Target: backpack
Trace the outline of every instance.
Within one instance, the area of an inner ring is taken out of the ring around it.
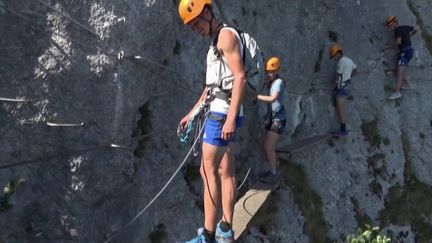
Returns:
[[[242,55],[247,79],[247,84],[249,88],[256,92],[262,88],[263,81],[265,77],[264,62],[264,55],[257,43],[256,40],[247,33],[230,26],[223,24],[220,28],[219,26],[217,33],[214,38],[214,46],[216,47],[219,34],[220,30],[224,27],[229,27],[235,30],[239,36],[243,47],[243,51]],[[233,86],[226,86],[222,87],[222,80],[219,80],[217,85],[221,90],[225,91],[230,90]],[[221,55],[218,55],[219,58],[222,58]]]

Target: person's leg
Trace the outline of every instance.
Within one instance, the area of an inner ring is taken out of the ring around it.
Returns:
[[[346,124],[347,117],[346,106],[346,98],[343,96],[337,96],[336,99],[336,103],[338,118],[341,125]]]
[[[402,77],[403,85],[401,85],[401,88],[409,89],[410,87],[409,82],[406,77],[405,75],[406,73],[406,68],[408,65],[414,54],[414,50],[411,48],[410,48],[404,51],[404,53],[403,58],[400,59],[398,63],[398,67],[404,67],[400,69],[401,74],[400,74]]]
[[[202,146],[202,161],[200,169],[201,175],[203,180],[204,188],[204,213],[205,219],[204,225],[205,229],[211,232],[215,232],[216,224],[218,215],[218,211],[220,207],[220,192],[221,194],[220,185],[220,179],[218,175],[218,170],[221,159],[228,147],[219,147],[204,142]]]
[[[228,148],[224,154],[221,161],[219,168],[219,174],[221,182],[222,198],[222,221],[223,221],[231,225],[234,211],[235,200],[236,190],[235,169],[234,162],[234,156],[235,144],[231,142]]]
[[[274,175],[277,170],[277,155],[275,150],[275,146],[280,136],[281,135],[273,131],[268,131],[265,138],[265,144],[264,146],[268,163],[271,171]]]
[[[406,70],[405,71],[403,77],[403,83],[405,87],[409,87],[409,85],[410,87],[409,82],[405,76]]]
[[[395,88],[395,93],[400,92],[400,90],[402,86],[403,83],[405,70],[406,66],[400,65],[397,66],[397,72],[396,70],[397,76],[397,82]]]

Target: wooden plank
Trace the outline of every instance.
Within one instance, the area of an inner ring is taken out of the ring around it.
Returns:
[[[249,223],[253,217],[264,203],[267,199],[271,192],[272,188],[268,185],[256,185],[248,191],[246,193],[235,205],[234,213],[233,218],[233,223],[234,239],[236,240],[243,234]]]

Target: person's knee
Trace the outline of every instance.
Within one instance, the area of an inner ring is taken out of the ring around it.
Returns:
[[[200,173],[202,178],[206,180],[210,180],[213,181],[215,180],[218,173],[217,169],[212,166],[205,166],[205,163],[200,166]]]
[[[224,167],[220,167],[218,170],[218,173],[222,180],[231,179],[235,179],[235,176],[234,169],[233,169],[228,166]]]

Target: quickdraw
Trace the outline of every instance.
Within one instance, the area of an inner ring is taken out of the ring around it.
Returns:
[[[184,129],[183,130],[179,123],[179,125],[177,128],[177,135],[182,143],[185,143],[189,141],[190,133],[191,133],[193,129],[194,121],[197,119],[199,119],[200,115],[204,113],[203,112],[207,106],[207,104],[206,102],[202,102],[191,114],[189,118],[188,124],[186,128]],[[201,124],[198,125],[201,126]]]

